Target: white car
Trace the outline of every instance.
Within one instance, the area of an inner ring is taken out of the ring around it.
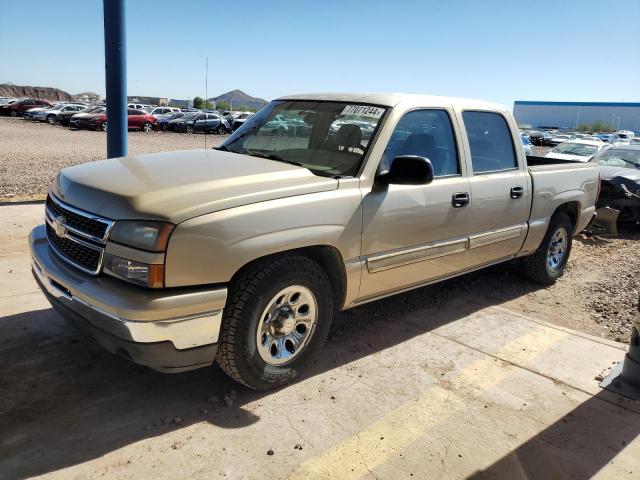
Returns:
[[[566,141],[558,145],[545,155],[545,158],[549,158],[569,161],[588,162],[595,154],[609,146],[607,143],[601,141],[585,140],[573,140],[571,141]]]
[[[150,109],[149,113],[152,115],[156,116],[175,113],[180,112],[180,108],[170,107],[155,107],[151,109]]]
[[[30,110],[31,116],[32,119],[38,121],[46,121],[53,126],[57,121],[57,115],[63,112],[79,112],[87,107],[86,105],[80,104],[62,104],[46,109],[33,109],[37,111]]]
[[[556,134],[551,136],[550,142],[551,144],[556,145],[560,144],[567,141],[571,141],[576,139],[576,137],[572,135],[562,134]]]

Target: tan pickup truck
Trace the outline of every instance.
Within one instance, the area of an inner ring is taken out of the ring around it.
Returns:
[[[572,237],[593,220],[600,181],[596,165],[585,163],[527,165],[513,117],[504,107],[479,101],[403,94],[318,94],[284,97],[268,104],[216,149],[161,153],[106,160],[63,169],[52,183],[46,205],[45,224],[34,229],[30,237],[34,275],[55,309],[110,351],[159,371],[178,372],[217,363],[234,379],[254,389],[268,389],[290,381],[322,348],[335,312],[515,258],[525,274],[541,284],[552,284],[562,273],[571,250]]]

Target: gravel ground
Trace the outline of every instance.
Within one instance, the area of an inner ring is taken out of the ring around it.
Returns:
[[[106,136],[102,131],[72,130],[59,126],[52,126],[46,123],[37,123],[0,116],[0,201],[12,201],[31,200],[44,198],[50,181],[60,169],[68,166],[106,158]],[[205,135],[201,134],[190,135],[170,132],[129,132],[129,153],[136,154],[178,150],[205,148]],[[220,143],[224,137],[217,135],[206,135],[207,149]]]

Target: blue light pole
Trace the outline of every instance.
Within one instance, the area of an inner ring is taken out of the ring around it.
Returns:
[[[124,0],[103,0],[104,22],[105,71],[108,122],[107,135],[107,158],[126,156],[128,151],[127,126],[127,99],[126,76],[126,42],[125,9]]]

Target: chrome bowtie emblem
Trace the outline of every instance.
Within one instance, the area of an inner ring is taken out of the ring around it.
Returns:
[[[62,237],[66,236],[67,229],[65,225],[67,219],[63,216],[61,215],[54,218],[52,224],[53,222],[53,228],[57,236]]]

